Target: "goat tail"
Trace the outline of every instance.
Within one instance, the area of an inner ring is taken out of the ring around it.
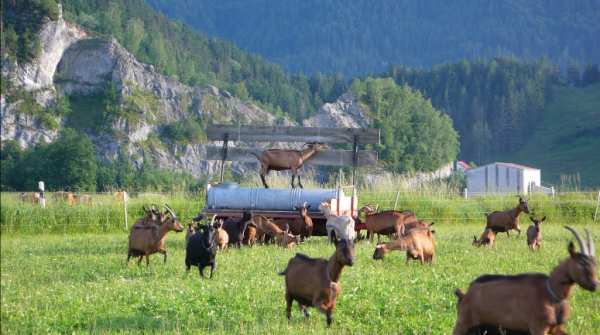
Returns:
[[[457,288],[454,293],[458,298],[458,302],[457,307],[459,307],[466,294],[459,288]]]
[[[276,271],[279,276],[282,276],[286,274],[287,268],[283,271],[279,271],[277,268]]]

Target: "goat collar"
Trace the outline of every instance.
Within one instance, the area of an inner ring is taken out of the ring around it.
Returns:
[[[567,301],[564,299],[562,299],[557,296],[552,290],[550,286],[549,278],[548,280],[547,278],[546,285],[549,292],[557,301],[562,302]]]
[[[207,250],[211,249],[214,245],[214,243],[212,241],[210,242],[208,247],[206,246],[204,242],[204,237],[202,240],[202,244],[205,249]]]

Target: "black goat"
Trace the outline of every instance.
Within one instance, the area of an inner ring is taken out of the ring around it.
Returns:
[[[209,278],[212,278],[215,269],[216,255],[216,246],[214,242],[213,237],[216,232],[217,228],[214,224],[216,214],[208,225],[200,225],[203,233],[197,233],[189,237],[189,240],[187,245],[185,263],[187,268],[187,272],[189,275],[191,265],[198,266],[201,277],[205,279],[204,270],[205,266],[211,266],[211,270]]]
[[[254,223],[250,221],[253,217],[253,213],[250,211],[245,211],[241,219],[238,221],[232,218],[228,218],[223,224],[223,228],[227,233],[229,237],[228,246],[238,246],[240,249],[244,238],[244,232],[248,226],[257,227]]]

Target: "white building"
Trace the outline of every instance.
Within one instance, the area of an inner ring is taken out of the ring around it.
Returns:
[[[501,163],[497,162],[491,164],[466,170],[467,184],[467,189],[469,194],[486,193],[519,193],[524,194],[529,192],[527,187],[535,185],[541,186],[541,170],[511,163]]]

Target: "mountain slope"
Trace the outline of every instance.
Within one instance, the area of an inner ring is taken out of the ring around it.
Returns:
[[[526,59],[538,59],[543,53],[551,63],[558,63],[564,71],[571,57],[583,65],[590,59],[596,63],[600,62],[600,44],[597,37],[600,31],[600,1],[549,1],[545,0],[523,1],[495,1],[441,0],[425,1],[397,0],[366,1],[362,0],[291,0],[283,2],[264,0],[204,0],[200,2],[191,0],[147,0],[153,7],[206,33],[231,40],[242,49],[247,49],[283,66],[286,71],[295,73],[299,70],[309,74],[317,72],[328,73],[342,72],[347,79],[371,71],[377,73],[385,68],[387,63],[429,67],[443,62],[480,57],[492,58],[501,54]]]
[[[581,88],[554,86],[555,100],[547,105],[545,119],[541,121],[536,131],[516,154],[503,156],[498,161],[509,161],[541,169],[543,182],[553,185],[561,185],[561,175],[567,175],[573,177],[578,173],[580,177],[580,187],[600,188],[600,175],[598,169],[600,162],[600,82],[596,84]]]

